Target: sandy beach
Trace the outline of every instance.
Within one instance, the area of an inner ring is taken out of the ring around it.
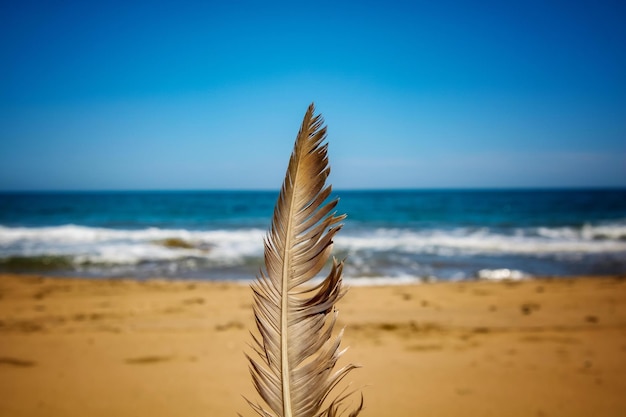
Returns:
[[[339,305],[339,326],[345,326],[343,345],[350,347],[343,360],[364,366],[349,375],[353,387],[362,392],[366,402],[362,416],[626,416],[626,279],[615,277],[574,279],[546,279],[517,282],[473,282],[435,283],[406,286],[353,287]],[[1,275],[0,286],[0,416],[12,417],[29,416],[216,416],[253,415],[242,396],[256,400],[244,352],[251,352],[249,331],[253,326],[251,290],[244,284],[154,280],[147,281],[55,278]]]

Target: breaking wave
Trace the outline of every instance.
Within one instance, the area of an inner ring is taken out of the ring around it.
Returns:
[[[429,229],[419,230],[406,228],[346,229],[335,238],[337,256],[341,258],[347,256],[346,277],[350,279],[389,279],[414,281],[425,277],[442,275],[450,279],[476,277],[497,280],[503,269],[515,270],[515,274],[528,274],[521,271],[530,259],[567,259],[575,261],[588,256],[607,257],[614,263],[626,258],[626,223],[614,223],[573,227],[543,227],[502,229],[480,228]],[[187,271],[204,271],[205,275],[212,275],[217,271],[236,278],[253,276],[262,263],[264,230],[258,228],[205,230],[147,228],[136,230],[126,230],[69,225],[42,227],[0,227],[0,267],[7,269],[71,269],[83,273],[91,271],[96,275],[124,274],[129,275],[153,274],[180,275]],[[474,259],[494,257],[504,261],[482,265]],[[617,265],[618,272],[625,267],[622,262]],[[446,271],[446,263],[457,265]],[[434,268],[438,263],[444,266]]]

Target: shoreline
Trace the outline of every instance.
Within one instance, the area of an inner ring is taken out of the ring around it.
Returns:
[[[545,278],[502,282],[475,281],[437,282],[415,285],[353,286],[339,303],[337,329],[345,328],[342,346],[350,348],[337,366],[351,362],[364,366],[348,375],[352,389],[363,391],[365,406],[362,416],[468,415],[547,416],[614,416],[626,413],[626,278],[612,277]],[[0,274],[0,393],[0,415],[23,416],[200,416],[253,415],[242,396],[257,401],[243,352],[251,353],[249,330],[253,330],[252,297],[249,286],[231,282],[154,279],[143,280],[66,278]],[[359,402],[358,393],[350,401]]]
[[[505,283],[535,281],[592,279],[602,280],[607,279],[626,280],[626,274],[619,273],[599,274],[545,275],[530,275],[514,269],[505,268],[485,269],[486,274],[457,278],[441,278],[434,276],[391,276],[343,277],[343,284],[349,287],[365,287],[406,286],[428,284],[481,283]],[[250,285],[257,277],[253,274],[249,278],[217,279],[209,277],[191,277],[158,275],[144,276],[121,275],[117,276],[60,273],[56,274],[43,271],[14,271],[0,270],[0,279],[7,277],[34,279],[106,281],[122,281],[145,282],[158,281],[174,283],[227,284],[246,286]]]

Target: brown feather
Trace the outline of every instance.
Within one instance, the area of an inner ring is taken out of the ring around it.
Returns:
[[[252,285],[254,297],[254,313],[260,338],[253,336],[257,360],[248,357],[254,385],[269,410],[248,400],[251,407],[261,416],[298,417],[336,416],[341,405],[348,395],[343,395],[332,401],[326,401],[332,389],[356,366],[348,365],[334,372],[333,368],[343,352],[339,350],[342,332],[333,338],[332,333],[336,318],[335,304],[345,293],[342,284],[343,263],[334,259],[328,276],[315,287],[309,283],[325,266],[330,255],[334,236],[342,227],[340,223],[346,216],[333,213],[337,200],[326,202],[331,192],[331,186],[325,185],[329,172],[326,138],[326,129],[320,116],[314,116],[314,107],[311,103],[306,113],[295,143],[286,174],[274,212],[271,227],[265,242],[265,272],[261,271]],[[361,403],[349,416],[356,417],[363,405],[361,397]]]

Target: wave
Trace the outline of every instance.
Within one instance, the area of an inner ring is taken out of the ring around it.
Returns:
[[[460,228],[449,230],[430,230],[418,231],[406,229],[379,229],[369,232],[353,235],[345,235],[336,239],[337,247],[349,250],[395,251],[449,256],[490,254],[495,255],[503,254],[536,256],[581,253],[605,253],[626,252],[626,226],[603,225],[594,227],[586,226],[581,230],[574,228],[550,228],[514,229],[504,233],[485,228],[476,229]]]
[[[504,229],[486,228],[418,229],[399,228],[353,229],[347,227],[335,240],[335,253],[338,258],[348,258],[344,274],[354,285],[395,282],[416,282],[438,278],[453,279],[513,279],[533,275],[597,273],[623,273],[626,269],[626,231],[623,223],[566,227],[515,228]],[[151,228],[129,230],[70,225],[39,227],[0,227],[0,269],[16,271],[47,271],[98,276],[139,276],[216,277],[220,279],[245,279],[254,276],[263,262],[263,241],[266,231],[258,228],[199,230]]]
[[[241,262],[248,258],[258,258],[262,256],[265,231],[261,229],[207,230],[202,231],[150,228],[135,230],[123,230],[70,225],[33,228],[0,226],[0,258],[56,256],[61,257],[72,257],[74,264],[96,264],[100,263],[123,264],[134,264],[145,261],[168,260],[187,258],[199,258],[216,263],[227,264]],[[586,225],[581,228],[555,228],[513,229],[507,233],[496,232],[487,228],[474,229],[462,228],[447,230],[437,229],[433,230],[387,229],[362,230],[344,233],[336,238],[336,250],[349,254],[389,252],[422,254],[442,256],[477,255],[514,255],[539,256],[565,254],[594,254],[626,252],[626,226],[619,224],[594,226]]]
[[[541,227],[536,229],[538,235],[549,238],[554,239],[581,240],[585,241],[596,240],[605,240],[622,241],[626,240],[626,224],[620,223],[613,223],[615,224],[595,225],[585,224],[579,228],[564,227],[554,228]]]
[[[135,264],[147,261],[163,261],[187,258],[199,258],[225,264],[241,261],[244,257],[257,256],[263,251],[261,243],[265,232],[259,229],[236,230],[193,231],[182,229],[168,229],[150,228],[138,230],[122,230],[90,227],[73,225],[30,228],[12,228],[0,226],[0,258],[19,257],[38,257],[45,256],[72,257],[75,264]]]

